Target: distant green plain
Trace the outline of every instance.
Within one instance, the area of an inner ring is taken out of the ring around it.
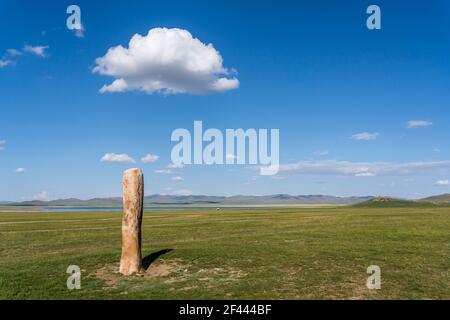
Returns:
[[[140,276],[122,277],[117,273],[120,256],[120,238],[121,216],[119,212],[45,213],[14,212],[0,212],[0,299],[450,299],[450,207],[363,208],[353,207],[330,208],[288,208],[227,210],[145,211],[143,226],[143,255],[146,265],[151,262],[146,273]],[[370,290],[366,287],[367,269],[371,264],[381,267],[381,290]],[[79,265],[82,271],[80,290],[68,290],[66,269],[70,265]]]

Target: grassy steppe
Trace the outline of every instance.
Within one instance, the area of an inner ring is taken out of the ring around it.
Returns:
[[[143,254],[146,264],[153,261],[145,275],[126,278],[116,274],[120,257],[120,236],[121,214],[116,212],[50,213],[0,213],[0,299],[238,299],[450,299],[450,208],[374,208],[340,207],[341,208],[261,209],[211,211],[182,211],[146,212],[143,224]],[[382,290],[368,290],[366,286],[366,270],[369,265],[379,265],[382,272]],[[66,267],[77,264],[82,270],[81,290],[68,290],[66,286]]]

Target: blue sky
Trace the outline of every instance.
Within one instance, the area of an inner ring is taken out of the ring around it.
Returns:
[[[86,198],[120,195],[122,171],[133,166],[142,167],[146,178],[146,193],[197,194],[274,194],[387,195],[412,198],[450,192],[450,152],[449,148],[450,128],[450,4],[445,1],[422,2],[400,1],[295,1],[123,1],[40,1],[3,1],[0,5],[0,87],[0,200],[49,199],[72,197]],[[205,45],[211,43],[223,59],[223,67],[230,71],[222,77],[239,79],[239,87],[205,94],[145,92],[132,88],[123,92],[100,93],[100,89],[114,81],[115,77],[93,72],[97,58],[104,57],[110,48],[122,45],[125,49],[134,34],[146,36],[150,29],[159,27],[185,29]],[[194,120],[202,120],[205,128],[280,128],[280,159],[283,170],[277,176],[260,176],[248,166],[186,166],[166,174],[156,172],[169,166],[172,146],[170,135],[175,128],[192,129]],[[66,28],[66,7],[76,3],[80,8],[84,31],[82,38]],[[369,31],[366,27],[366,9],[372,3],[381,7],[382,29]],[[136,164],[99,161],[106,153],[125,154],[134,159]],[[158,161],[144,164],[139,160],[147,154],[158,155]],[[351,137],[360,133],[371,133],[373,139],[358,140]],[[354,169],[361,167],[371,174],[357,176]],[[414,127],[408,129],[408,121],[420,121]]]

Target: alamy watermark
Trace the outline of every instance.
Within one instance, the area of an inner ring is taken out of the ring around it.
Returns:
[[[67,268],[66,273],[70,275],[67,279],[66,284],[68,289],[71,290],[77,289],[77,290],[81,289],[81,271],[79,266],[75,265],[71,265]]]
[[[367,274],[371,274],[370,275],[367,279],[367,288],[373,290],[373,289],[377,289],[377,290],[381,289],[381,270],[379,266],[375,265],[372,265],[367,268]]]
[[[81,10],[79,6],[77,5],[71,5],[67,7],[66,12],[66,13],[70,15],[68,16],[66,22],[66,26],[70,31],[74,31],[76,36],[80,38],[83,38],[85,29],[84,28],[81,19]]]
[[[366,13],[370,15],[366,21],[366,25],[369,30],[380,30],[381,28],[381,10],[379,6],[375,5],[371,5],[367,8]]]
[[[193,135],[189,130],[183,128],[179,128],[173,131],[171,137],[171,142],[179,142],[172,148],[171,155],[171,160],[174,165],[187,165],[194,164],[199,165],[203,164],[208,165],[225,165],[241,164],[260,165],[260,175],[274,175],[278,173],[279,167],[279,129],[270,129],[270,144],[269,141],[269,130],[267,129],[233,129],[226,129],[224,134],[219,129],[211,128],[203,132],[203,125],[202,121],[194,121]]]
[[[82,29],[81,18],[81,10],[79,6],[77,5],[71,5],[67,7],[66,13],[71,15],[67,18],[66,23],[66,25],[69,30],[80,30]]]

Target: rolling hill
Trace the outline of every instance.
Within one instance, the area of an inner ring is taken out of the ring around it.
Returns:
[[[441,194],[443,195],[439,195],[430,197],[428,197],[420,200],[422,201],[426,201],[438,204],[441,204],[450,203],[450,194]]]
[[[420,201],[409,200],[392,198],[388,197],[376,197],[366,201],[355,204],[354,207],[369,208],[384,208],[407,207],[433,207],[437,205],[430,202],[420,200]]]
[[[194,195],[185,196],[163,195],[156,194],[144,197],[144,203],[146,206],[157,205],[216,205],[258,205],[307,204],[351,205],[371,199],[371,197],[340,197],[321,195],[292,195],[282,194],[262,196],[253,196],[239,195],[226,197],[224,196],[216,196]],[[40,206],[38,207],[51,206],[82,207],[122,207],[122,197],[113,197],[111,198],[95,198],[87,200],[83,200],[72,198],[47,201],[37,201],[39,200],[9,203],[5,205],[20,206]]]

